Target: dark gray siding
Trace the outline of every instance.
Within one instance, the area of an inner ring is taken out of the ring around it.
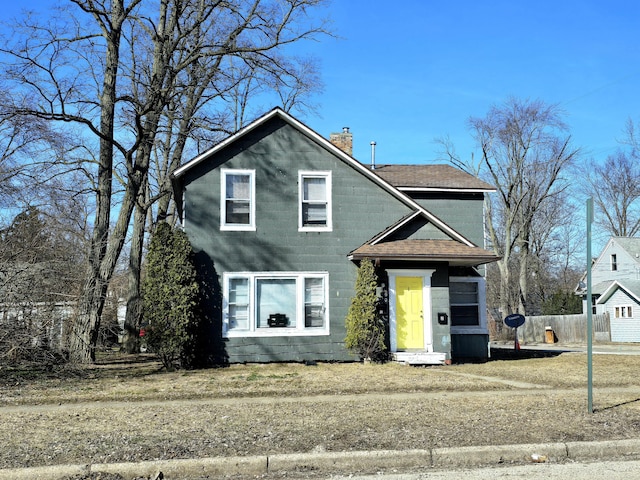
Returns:
[[[411,221],[406,225],[399,229],[389,236],[388,240],[392,241],[406,239],[439,240],[446,240],[452,238],[438,227],[424,218],[420,217]]]
[[[452,337],[452,356],[457,361],[486,361],[489,357],[489,343],[490,339],[488,334],[454,334]]]
[[[438,352],[447,354],[449,360],[451,357],[450,310],[448,281],[446,287],[438,286],[437,275],[431,291],[432,299],[431,297],[432,306],[431,317],[432,321],[433,347],[434,352]],[[449,320],[445,326],[438,323],[438,313],[446,313]]]
[[[346,360],[353,359],[344,348],[345,318],[354,289],[357,268],[347,258],[348,253],[411,211],[408,207],[338,158],[281,120],[275,119],[230,146],[211,159],[192,168],[184,175],[185,228],[194,248],[200,257],[204,256],[221,285],[223,272],[244,271],[329,271],[330,336],[308,337],[232,338],[223,341],[226,356],[230,362],[292,361],[315,360]],[[256,169],[256,232],[220,231],[220,165],[225,168]],[[333,232],[298,232],[298,174],[299,170],[332,171]]]
[[[483,228],[483,194],[476,194],[454,193],[449,194],[439,193],[432,194],[411,194],[414,199],[418,203],[441,220],[445,221],[453,229],[478,246],[484,247]]]

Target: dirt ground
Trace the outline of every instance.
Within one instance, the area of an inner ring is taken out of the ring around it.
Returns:
[[[303,452],[425,448],[638,438],[640,434],[640,386],[637,381],[640,357],[603,355],[594,357],[594,413],[587,412],[586,354],[566,353],[556,357],[493,361],[488,363],[425,368],[398,365],[318,364],[239,365],[220,369],[168,373],[159,371],[159,365],[148,357],[133,359],[107,358],[99,365],[88,369],[20,370],[0,368],[0,438],[6,439],[0,452],[0,469],[72,463],[77,464]],[[117,480],[117,476],[86,477],[88,479]]]

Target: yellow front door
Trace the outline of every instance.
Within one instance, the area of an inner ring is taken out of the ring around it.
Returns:
[[[422,277],[396,277],[396,321],[397,347],[400,350],[413,349],[424,349],[424,343],[423,294],[423,281]]]

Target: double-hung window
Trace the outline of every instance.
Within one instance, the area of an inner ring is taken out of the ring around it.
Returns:
[[[255,230],[255,172],[252,170],[242,170],[222,169],[221,174],[221,230]]]
[[[614,308],[614,312],[615,318],[629,318],[633,317],[633,313],[632,306],[617,306]]]
[[[299,230],[304,231],[331,231],[332,227],[331,184],[331,172],[309,171],[299,171]]]
[[[312,335],[325,335],[329,333],[328,318],[328,273],[298,272],[239,272],[237,273],[225,273],[223,277],[224,301],[224,310],[223,331],[225,336],[230,337]]]
[[[460,327],[466,332],[470,330],[480,329],[484,330],[486,328],[485,299],[485,287],[484,278],[480,277],[451,277],[449,287],[449,292],[451,319],[452,333]]]

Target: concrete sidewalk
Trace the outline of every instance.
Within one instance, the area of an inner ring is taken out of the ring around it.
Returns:
[[[520,344],[520,351],[531,351],[557,353],[579,352],[583,353],[587,352],[587,344],[563,344],[557,343],[553,344],[541,343],[528,343],[526,344]],[[620,343],[594,343],[592,347],[593,354],[620,355],[640,355],[640,344]],[[491,348],[503,351],[515,350],[513,341],[507,342],[501,342],[491,342]]]
[[[295,473],[313,472],[317,474],[335,474],[366,473],[416,470],[422,468],[431,470],[461,468],[469,468],[510,464],[514,465],[535,462],[561,463],[568,461],[590,462],[615,459],[640,460],[640,439],[629,439],[598,442],[577,442],[426,449],[402,451],[385,450],[379,451],[327,452],[267,455],[263,456],[209,458],[151,461],[146,462],[81,465],[63,465],[17,469],[0,470],[0,480],[56,480],[100,472],[120,475],[126,479],[139,478],[157,478],[160,471],[166,480],[196,480],[232,475],[248,478],[266,474],[287,474],[287,478],[295,478]]]

